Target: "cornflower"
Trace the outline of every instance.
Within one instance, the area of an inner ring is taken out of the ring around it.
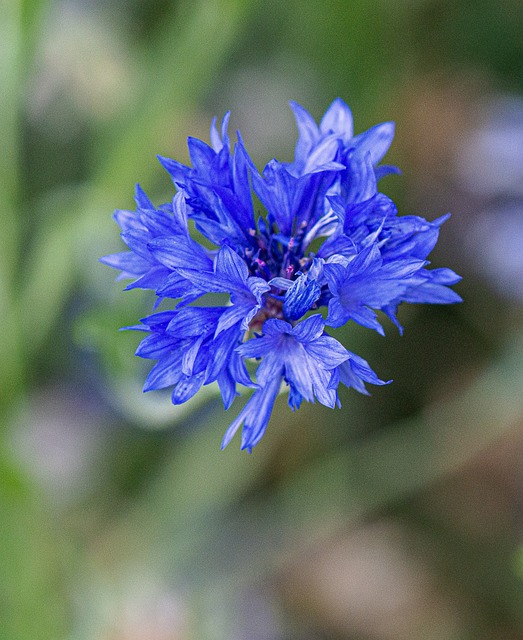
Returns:
[[[238,395],[237,384],[254,389],[251,396],[223,436],[222,449],[242,426],[241,448],[250,452],[263,436],[282,385],[288,386],[288,405],[296,411],[303,400],[339,407],[339,384],[367,394],[365,384],[384,385],[364,359],[348,350],[327,331],[352,321],[383,334],[380,310],[403,332],[396,315],[401,302],[446,304],[462,301],[450,287],[461,279],[450,268],[428,269],[427,257],[436,243],[445,215],[432,222],[417,216],[399,216],[393,200],[377,190],[380,177],[399,170],[380,163],[393,140],[394,124],[388,121],[355,136],[350,108],[339,98],[332,103],[318,125],[302,106],[291,103],[299,133],[292,163],[283,163],[273,158],[260,174],[249,156],[239,133],[232,149],[228,134],[229,112],[224,116],[219,133],[214,119],[210,132],[211,146],[195,138],[187,139],[192,167],[162,156],[158,159],[170,175],[177,190],[172,201],[157,208],[138,185],[135,192],[136,211],[117,210],[114,215],[129,251],[103,257],[104,263],[121,271],[119,278],[133,279],[126,289],[143,288],[155,291],[156,306],[172,307],[152,313],[130,328],[147,332],[135,355],[156,361],[145,380],[144,391],[171,388],[173,404],[187,402],[202,386],[217,382],[226,410]],[[228,302],[222,306],[210,306],[208,294],[227,294]],[[189,221],[213,248],[201,245],[191,236]],[[264,210],[255,211],[254,194]],[[255,364],[255,374],[248,371],[247,361]]]

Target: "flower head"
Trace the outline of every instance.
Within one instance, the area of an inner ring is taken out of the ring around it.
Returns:
[[[270,420],[273,405],[282,385],[289,387],[289,407],[297,410],[303,400],[333,407],[339,404],[337,390],[340,383],[366,394],[365,383],[384,384],[361,357],[349,351],[326,331],[352,321],[384,334],[376,311],[384,311],[402,331],[395,315],[401,302],[454,303],[461,298],[448,287],[461,279],[450,269],[428,269],[427,256],[435,245],[444,217],[432,222],[416,216],[399,216],[395,204],[378,190],[379,178],[398,169],[378,164],[388,150],[394,134],[393,123],[384,123],[354,137],[351,111],[341,99],[335,99],[318,125],[302,106],[291,103],[299,132],[293,162],[285,164],[272,159],[260,174],[249,156],[240,137],[232,150],[227,132],[229,113],[224,117],[220,134],[213,120],[210,145],[189,137],[191,168],[168,158],[159,158],[178,190],[172,201],[156,208],[138,185],[135,193],[136,210],[114,213],[129,251],[106,256],[101,261],[121,271],[120,277],[134,280],[126,287],[151,289],[167,309],[148,316],[133,328],[148,333],[139,345],[137,355],[157,361],[146,378],[144,391],[171,387],[173,404],[184,403],[204,385],[217,382],[226,408],[232,404],[239,384],[255,390],[222,439],[225,447],[242,426],[241,446],[249,451],[260,441]],[[207,305],[207,294],[227,294],[223,307]],[[205,247],[190,236],[189,219],[208,242]],[[265,210],[255,214],[254,195]],[[256,363],[256,374],[250,375],[246,362]]]

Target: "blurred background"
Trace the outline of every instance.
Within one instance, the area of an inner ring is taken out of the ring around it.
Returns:
[[[0,0],[0,318],[0,639],[12,640],[523,640],[523,48],[523,4],[514,0]],[[225,413],[213,390],[176,409],[163,394],[141,394],[147,363],[133,356],[139,336],[117,330],[150,312],[151,298],[137,290],[125,293],[97,257],[123,248],[111,215],[114,208],[133,208],[133,187],[138,180],[158,205],[172,197],[172,184],[155,159],[156,153],[187,162],[186,136],[208,139],[210,119],[232,109],[231,131],[239,128],[258,166],[292,157],[296,134],[288,100],[298,100],[318,119],[337,95],[352,106],[357,133],[383,120],[397,121],[397,138],[385,161],[401,166],[405,175],[386,177],[381,184],[403,212],[433,219],[449,211],[432,264],[451,267],[464,277],[457,288],[466,302],[453,307],[412,306],[400,309],[404,338],[389,323],[385,337],[350,326],[341,340],[393,385],[373,389],[370,398],[346,392],[339,412],[308,404],[293,415],[280,397],[266,436],[249,457],[235,440],[224,453],[219,449],[223,431],[240,408]]]

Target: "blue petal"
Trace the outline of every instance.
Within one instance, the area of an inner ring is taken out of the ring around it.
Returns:
[[[164,205],[164,209],[147,210],[141,211],[140,216],[141,221],[149,233],[149,239],[160,236],[178,234],[180,230],[172,214],[172,205]]]
[[[168,325],[167,330],[173,335],[180,337],[191,337],[206,334],[214,333],[218,320],[224,309],[223,307],[185,307],[176,313]]]
[[[240,333],[236,326],[223,332],[212,341],[209,348],[208,360],[206,370],[206,384],[215,381],[221,372],[228,367],[233,356],[233,352],[240,338]]]
[[[391,383],[393,381],[381,381],[370,367],[367,361],[354,353],[350,353],[350,359],[341,364],[338,368],[340,376],[340,382],[349,388],[353,388],[362,394],[369,395],[365,387],[365,382],[377,385],[383,385]]]
[[[177,352],[164,359],[160,360],[151,370],[146,378],[143,389],[144,393],[151,390],[156,390],[169,387],[178,383],[183,374],[181,370],[181,354]]]
[[[324,368],[329,369],[333,369],[349,358],[349,353],[336,339],[326,335],[324,335],[317,339],[307,345],[307,353],[312,356],[321,361]]]
[[[334,408],[338,400],[336,389],[331,385],[332,373],[317,367],[311,371],[313,371],[311,377],[313,382],[314,394],[320,403],[330,408]]]
[[[238,290],[244,293],[246,286],[239,287],[229,279],[221,277],[212,271],[188,268],[177,268],[176,273],[191,283],[195,287],[199,289],[203,293],[231,293]]]
[[[275,160],[271,160],[264,169],[262,177],[256,171],[252,174],[254,190],[273,218],[277,222],[280,232],[286,235],[291,235],[294,215],[293,204],[296,189],[297,179],[288,172],[284,165]]]
[[[285,376],[288,381],[293,384],[302,396],[309,402],[314,402],[313,381],[313,377],[316,367],[315,362],[309,367],[309,358],[306,350],[302,343],[295,341],[289,345],[285,360]],[[260,377],[257,373],[257,380]]]
[[[292,351],[293,346],[299,344],[289,336],[281,333],[278,339],[268,339],[267,342],[271,344],[271,350],[262,358],[260,363],[256,372],[256,381],[261,386],[265,386],[275,377],[279,378],[284,369],[286,361]]]
[[[326,263],[324,266],[324,275],[330,290],[333,294],[337,295],[339,290],[342,288],[344,283],[346,279],[346,268],[341,264],[336,263]]]
[[[204,173],[209,170],[216,155],[213,149],[201,140],[191,137],[189,137],[187,142],[192,165],[198,171]]]
[[[180,230],[182,230],[186,233],[188,233],[188,224],[187,207],[185,195],[183,191],[179,191],[173,198],[172,202],[172,206],[173,218]]]
[[[189,346],[183,351],[182,362],[182,366],[181,366],[183,374],[187,376],[192,376],[196,359],[200,351],[200,349],[205,338],[204,334],[198,338]]]
[[[289,407],[295,412],[300,406],[303,400],[303,397],[291,382],[289,392],[288,401]]]
[[[126,277],[135,277],[142,274],[148,270],[151,263],[129,251],[124,252],[108,255],[99,259],[100,262],[116,269],[120,269],[126,273]]]
[[[234,192],[241,204],[241,217],[237,218],[241,225],[246,230],[255,228],[254,215],[254,211],[249,176],[250,170],[254,165],[247,152],[240,137],[235,147],[234,158],[232,168],[232,177]]]
[[[216,124],[217,118],[215,117],[213,118],[210,131],[210,137],[213,149],[217,154],[224,146],[228,147],[229,143],[227,134],[227,130],[230,117],[230,110],[224,116],[222,122],[221,135],[221,139],[216,128]]]
[[[228,366],[230,372],[236,382],[244,386],[254,388],[258,388],[258,384],[252,381],[243,359],[240,354],[233,350],[229,357]]]
[[[233,378],[228,369],[223,369],[220,373],[217,379],[225,410],[229,409],[233,402],[236,396],[239,395],[236,390],[236,384]]]
[[[132,251],[137,255],[145,259],[150,263],[153,261],[153,257],[147,246],[151,239],[150,232],[139,229],[135,229],[121,233],[121,238]]]
[[[376,313],[373,310],[363,306],[350,310],[350,318],[359,324],[366,327],[377,331],[380,335],[384,335],[384,331],[377,319]]]
[[[340,98],[336,98],[331,104],[325,113],[320,123],[320,130],[322,134],[337,133],[347,144],[353,136],[353,119],[351,110],[345,102]]]
[[[135,191],[135,201],[138,207],[142,209],[149,209],[154,210],[155,208],[154,206],[143,190],[139,184],[136,184]]]
[[[248,268],[244,261],[231,247],[226,244],[223,244],[215,258],[214,268],[216,273],[221,276],[229,279],[232,283],[241,285],[245,283],[249,274]]]
[[[343,307],[339,299],[340,298],[335,297],[330,300],[328,304],[328,312],[327,317],[325,323],[334,328],[337,328],[342,326],[349,320],[351,316],[350,312]]]
[[[253,316],[256,312],[258,307],[252,304],[236,304],[227,308],[220,317],[216,329],[215,336],[218,336],[222,332],[237,324],[242,322],[241,327],[244,332],[248,327],[248,325]],[[243,323],[244,319],[247,323]]]
[[[277,288],[281,290],[287,291],[293,284],[293,281],[286,278],[279,277],[275,277],[270,280],[268,284]]]
[[[303,316],[313,305],[319,297],[321,293],[321,287],[318,282],[309,278],[308,275],[301,275],[294,281],[292,285],[287,291],[284,298],[283,313],[288,320],[297,320]]]
[[[274,348],[274,342],[266,336],[259,338],[251,338],[236,348],[237,353],[241,356],[247,358],[259,358],[272,352]],[[267,324],[271,321],[267,321],[264,325],[264,331],[266,332],[267,328]]]
[[[324,170],[327,168],[331,168],[335,169],[340,168],[345,168],[344,165],[340,165],[336,164],[332,165],[330,163],[335,160],[339,147],[338,137],[334,134],[324,138],[316,145],[314,147],[308,155],[302,171],[304,173],[309,173],[320,168]]]
[[[173,348],[177,346],[176,341],[173,337],[165,334],[152,333],[141,341],[135,353],[139,357],[150,359],[159,359],[173,351]]]
[[[433,269],[429,272],[430,276],[430,281],[434,283],[446,285],[453,285],[459,282],[462,278],[452,270],[448,268],[436,268],[438,269]]]
[[[184,296],[191,295],[198,292],[193,283],[185,277],[175,272],[168,272],[168,275],[163,280],[162,284],[156,290],[157,295],[163,297],[178,298]]]
[[[320,337],[323,333],[325,323],[322,316],[319,314],[315,314],[296,325],[293,330],[293,335],[301,342],[308,343]]]
[[[342,222],[344,226],[344,231],[350,234],[355,224],[361,224],[361,221],[377,215],[382,218],[396,215],[397,211],[396,207],[392,200],[383,194],[377,193],[365,201],[349,204],[344,213]]]
[[[293,329],[291,324],[285,321],[278,319],[269,319],[264,323],[263,328],[263,332],[265,336],[272,336],[276,337],[283,333],[291,333]]]
[[[182,379],[175,387],[172,393],[171,399],[173,404],[182,404],[194,396],[200,389],[203,383],[204,376],[203,372],[199,374]]]
[[[188,167],[172,159],[166,157],[160,156],[156,156],[162,165],[168,172],[171,176],[172,179],[175,184],[184,184],[188,178],[190,174],[191,169]]]
[[[214,190],[221,204],[222,216],[222,224],[224,216],[228,217],[230,220],[229,226],[235,225],[236,236],[241,229],[241,245],[246,244],[246,240],[252,240],[248,233],[254,231],[255,225],[252,207],[252,198],[248,179],[246,187],[248,195],[242,197],[242,194],[238,194],[225,187],[215,186]],[[233,240],[234,238],[229,234],[228,239]],[[215,206],[215,213],[219,207]]]
[[[274,379],[267,386],[256,391],[251,397],[240,413],[227,430],[223,438],[221,448],[223,449],[229,444],[237,430],[245,423],[243,431],[241,448],[251,450],[259,441],[263,435],[269,421],[274,403],[278,394],[281,383],[281,379]]]
[[[384,177],[391,174],[401,175],[402,171],[397,167],[389,165],[381,165],[375,168],[376,180],[379,181]]]
[[[407,290],[405,294],[402,295],[402,301],[412,303],[452,304],[462,302],[461,296],[452,290],[443,285],[428,282],[415,288]]]
[[[249,277],[246,283],[249,290],[258,302],[261,302],[263,294],[269,291],[272,287],[266,281],[260,278],[256,277]]]
[[[152,253],[157,260],[169,268],[185,267],[189,265],[193,268],[208,271],[212,270],[212,262],[202,247],[192,240],[185,241],[182,237],[166,237],[155,239],[148,245]]]
[[[141,320],[148,329],[152,331],[165,331],[165,330],[169,323],[176,314],[178,312],[171,310],[163,311],[152,314]]]
[[[140,222],[139,215],[134,211],[120,210],[116,210],[113,214],[113,218],[121,229],[124,231],[131,229],[140,228],[145,230],[147,228]]]
[[[297,163],[304,163],[306,156],[318,138],[320,133],[317,124],[307,110],[296,102],[291,101],[290,106],[294,114],[298,131],[298,139],[295,151],[295,159]]]
[[[346,197],[346,202],[360,202],[368,199],[374,196],[377,192],[377,185],[376,178],[372,162],[372,156],[370,152],[363,154],[358,149],[358,153],[352,155],[349,161],[348,170],[349,168],[349,182]]]
[[[394,138],[395,126],[394,122],[387,122],[376,125],[365,132],[353,138],[352,144],[358,149],[358,152],[365,154],[369,153],[372,165],[376,165],[384,156],[387,152]]]

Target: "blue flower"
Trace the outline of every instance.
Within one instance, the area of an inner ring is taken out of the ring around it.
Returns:
[[[461,279],[450,268],[429,269],[428,255],[433,249],[446,216],[431,222],[417,216],[399,216],[395,204],[377,188],[381,177],[398,169],[380,164],[395,135],[393,123],[382,123],[355,137],[351,111],[341,99],[335,99],[318,125],[303,107],[291,102],[299,133],[293,162],[285,164],[273,158],[260,173],[247,153],[240,134],[232,150],[228,132],[229,113],[224,117],[219,134],[214,120],[210,132],[211,145],[189,137],[190,167],[165,157],[159,160],[170,174],[177,191],[171,202],[156,208],[138,185],[135,196],[136,211],[117,211],[114,216],[129,251],[106,256],[101,261],[121,271],[119,278],[133,279],[126,289],[143,288],[155,291],[156,305],[164,307],[130,328],[147,333],[135,354],[156,361],[145,381],[144,391],[171,388],[173,404],[184,403],[204,385],[217,383],[227,409],[238,394],[238,385],[253,388],[253,393],[223,437],[223,448],[242,427],[241,447],[250,451],[260,441],[269,423],[274,404],[281,388],[289,388],[288,405],[296,411],[304,400],[339,407],[338,388],[340,384],[366,394],[366,384],[384,385],[365,359],[349,351],[327,331],[352,321],[384,334],[377,312],[381,311],[403,331],[395,315],[401,302],[448,304],[462,300],[450,287]],[[197,242],[189,232],[192,224],[206,242]]]

